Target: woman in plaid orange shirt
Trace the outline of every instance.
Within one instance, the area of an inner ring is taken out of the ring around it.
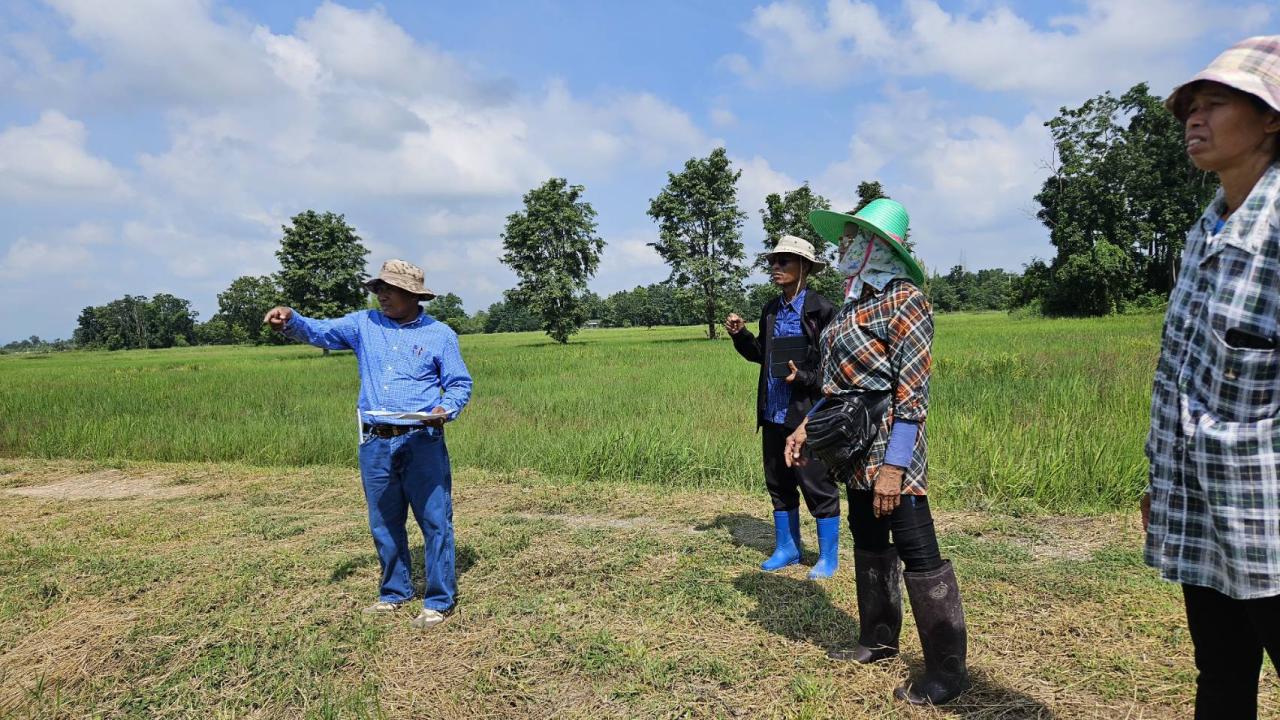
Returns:
[[[895,696],[913,704],[943,704],[970,687],[966,664],[967,636],[958,585],[951,562],[941,558],[927,499],[927,439],[925,430],[931,370],[932,310],[921,290],[924,272],[902,243],[908,228],[907,210],[891,199],[877,199],[852,216],[823,210],[810,214],[810,223],[824,239],[840,247],[839,267],[846,275],[845,302],[822,334],[823,391],[827,398],[867,393],[892,393],[879,430],[864,459],[850,466],[829,468],[834,478],[848,485],[850,527],[854,538],[860,636],[854,649],[831,652],[832,658],[868,663],[897,656],[902,619],[900,578],[904,579],[920,635],[926,670],[923,678],[896,689]],[[800,461],[807,436],[807,419],[788,439],[788,462]]]

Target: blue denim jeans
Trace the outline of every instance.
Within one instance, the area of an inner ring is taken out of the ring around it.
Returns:
[[[370,528],[381,566],[380,601],[402,602],[413,598],[410,548],[406,528],[407,515],[410,508],[424,538],[425,586],[423,604],[425,608],[443,612],[452,608],[456,601],[455,547],[452,520],[451,476],[448,454],[442,433],[436,429],[423,429],[393,438],[366,437],[359,448],[359,460]]]

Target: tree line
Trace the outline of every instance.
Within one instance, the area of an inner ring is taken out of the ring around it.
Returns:
[[[741,175],[721,147],[703,157],[690,158],[649,201],[648,213],[659,233],[651,245],[670,268],[666,280],[600,297],[588,288],[606,244],[597,232],[596,215],[583,187],[555,177],[523,195],[523,208],[509,215],[502,235],[503,261],[515,272],[519,283],[486,309],[468,315],[458,295],[446,294],[426,303],[426,311],[463,334],[540,330],[562,343],[584,326],[641,327],[700,324],[714,340],[720,320],[732,311],[750,317],[777,292],[769,283],[747,284],[752,268],[765,270],[760,255],[772,249],[784,233],[807,238],[829,262],[834,252],[809,226],[808,213],[833,206],[806,183],[790,191],[767,195],[759,214],[765,242],[750,259],[740,237],[747,214],[738,207],[737,184]],[[1116,97],[1106,92],[1074,108],[1063,107],[1046,125],[1055,143],[1049,175],[1034,197],[1056,255],[1051,260],[1033,259],[1020,273],[997,269],[969,270],[961,266],[929,274],[924,289],[938,311],[1021,310],[1027,314],[1090,315],[1160,308],[1173,285],[1186,231],[1217,190],[1213,176],[1197,171],[1185,156],[1180,125],[1143,83]],[[330,317],[373,306],[362,286],[368,249],[342,215],[307,210],[282,228],[278,273],[238,277],[218,297],[218,311],[201,323],[187,300],[162,292],[151,297],[131,295],[81,311],[72,340],[47,347],[150,348],[202,344],[283,343],[260,320],[268,308],[284,303],[311,317]],[[810,288],[839,303],[843,279],[830,265],[810,278]],[[857,186],[858,201],[850,213],[887,194],[881,183],[870,179]],[[36,347],[34,338],[5,346],[9,352]]]

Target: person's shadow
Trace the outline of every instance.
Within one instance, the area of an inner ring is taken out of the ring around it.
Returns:
[[[752,569],[742,573],[733,581],[737,591],[755,598],[757,606],[747,617],[768,631],[791,640],[809,643],[826,652],[853,648],[857,640],[860,625],[854,617],[833,604],[822,583]],[[1002,684],[980,667],[970,666],[972,688],[948,705],[937,708],[940,712],[963,718],[1037,719],[1044,720],[1055,717],[1054,712],[1040,701]],[[773,527],[770,523],[746,514],[726,514],[696,528],[700,530],[727,529],[734,544],[758,550],[766,556],[772,552],[774,544]],[[917,647],[901,657],[908,673],[903,679],[920,677],[924,673],[923,660]],[[842,568],[844,581],[853,583],[852,567]],[[910,613],[910,607],[904,589],[904,611]],[[833,664],[847,661],[830,660]]]
[[[757,570],[741,573],[733,582],[739,592],[756,598],[757,606],[747,617],[768,631],[794,641],[806,642],[817,646],[825,652],[852,647],[858,635],[859,627],[855,619],[832,603],[826,591],[820,583]]]
[[[820,583],[754,570],[742,573],[733,581],[737,590],[756,599],[757,606],[747,617],[766,630],[791,640],[809,643],[821,649],[824,653],[852,648],[857,642],[859,623],[846,612],[833,605],[827,592]],[[1026,719],[1047,720],[1056,716],[1051,709],[1036,699],[999,683],[982,668],[970,666],[972,688],[951,703],[937,709],[941,712],[961,718]],[[909,674],[903,674],[903,679],[920,677],[925,672],[918,648],[901,657]],[[886,686],[885,692],[890,694],[894,688]],[[831,660],[832,664],[848,662]],[[851,572],[846,578],[852,582]]]
[[[704,531],[723,528],[728,530],[732,542],[738,546],[747,547],[757,550],[767,557],[773,553],[775,542],[775,527],[769,522],[745,513],[721,514],[710,522],[695,526],[695,530]],[[816,561],[817,551],[807,545],[800,561],[804,564],[811,564]]]

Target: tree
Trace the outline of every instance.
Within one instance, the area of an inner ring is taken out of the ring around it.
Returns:
[[[820,209],[830,210],[830,202],[820,194],[813,193],[807,182],[796,189],[783,194],[771,193],[765,199],[766,208],[759,210],[765,232],[764,244],[766,252],[773,250],[782,235],[791,235],[805,239],[812,243],[819,255],[826,256],[826,243],[814,230],[808,220],[810,212]]]
[[[452,327],[454,322],[466,319],[467,311],[462,309],[462,299],[450,291],[441,295],[436,296],[421,307],[424,312],[437,320]]]
[[[195,334],[197,342],[204,345],[224,345],[245,344],[250,342],[250,338],[242,328],[232,325],[221,317],[215,316],[206,322],[197,324],[195,328]]]
[[[1058,252],[1051,265],[1052,283],[1044,298],[1045,311],[1069,314],[1108,312],[1146,291],[1166,294],[1172,289],[1186,231],[1214,194],[1216,183],[1210,174],[1199,172],[1186,157],[1181,124],[1163,108],[1161,99],[1149,93],[1146,83],[1139,83],[1117,99],[1108,92],[1090,99],[1076,109],[1061,108],[1059,115],[1046,123],[1054,139],[1055,163],[1035,199],[1041,206],[1036,216],[1050,229],[1050,240]],[[1126,283],[1110,274],[1121,267],[1133,275]],[[1106,269],[1087,268],[1088,262],[1106,261]],[[1122,262],[1111,249],[1118,248],[1127,258]],[[1087,288],[1087,296],[1078,298],[1072,293]]]
[[[1106,315],[1120,310],[1128,298],[1134,297],[1133,287],[1137,279],[1133,271],[1131,258],[1125,249],[1101,239],[1091,249],[1071,255],[1055,272],[1054,283],[1045,299],[1045,309],[1052,313],[1066,315]]]
[[[807,183],[781,196],[774,192],[765,198],[766,207],[760,211],[766,236],[764,242],[766,251],[773,249],[782,235],[788,234],[803,238],[812,243],[818,258],[827,261],[827,266],[809,278],[809,287],[835,302],[843,285],[843,277],[833,267],[833,247],[814,231],[808,219],[810,212],[820,209],[829,210],[831,205],[826,198],[811,191]],[[765,263],[761,260],[760,267],[766,270]]]
[[[503,295],[503,300],[490,306],[486,315],[486,321],[483,327],[483,333],[514,332],[522,332],[536,330],[540,328],[540,318],[533,314],[527,305],[522,302],[513,290],[506,290]]]
[[[671,268],[669,282],[676,287],[699,296],[709,339],[716,338],[717,320],[728,306],[725,301],[741,294],[743,281],[749,272],[742,262],[744,255],[739,230],[746,215],[738,209],[736,183],[742,172],[733,170],[724,148],[717,148],[705,159],[693,158],[687,161],[681,174],[668,173],[668,183],[659,195],[652,199],[648,213],[659,225],[659,241],[649,244],[654,247]]]
[[[195,326],[196,313],[190,309],[190,301],[160,292],[152,299],[142,296],[127,295],[101,306],[83,308],[74,335],[76,343],[84,348],[104,348],[110,350],[167,347],[190,344],[196,341]]]
[[[240,276],[233,281],[226,290],[217,295],[219,311],[207,324],[212,323],[214,319],[222,321],[236,331],[229,335],[218,329],[219,338],[233,337],[242,338],[240,342],[252,342],[258,344],[272,341],[282,335],[270,331],[261,320],[269,309],[284,302],[273,278],[269,276]]]
[[[98,307],[89,306],[83,308],[77,320],[77,326],[73,333],[72,338],[77,346],[85,348],[93,348],[101,346],[103,337],[105,333],[105,320],[100,316]]]
[[[276,255],[281,265],[277,278],[283,301],[303,315],[322,318],[336,317],[363,307],[366,293],[363,286],[365,259],[369,252],[353,228],[346,223],[343,215],[330,212],[321,214],[308,210],[293,217],[290,224],[282,227],[284,235]]]
[[[578,185],[569,186],[565,178],[553,178],[523,196],[525,210],[508,216],[506,229],[502,236],[505,252],[502,259],[519,276],[518,295],[540,319],[541,328],[551,337],[562,344],[586,321],[583,301],[587,281],[595,274],[605,242],[596,234],[595,211],[588,202],[581,200],[585,187]]]
[[[854,215],[875,199],[886,198],[890,197],[884,191],[881,183],[877,181],[864,181],[859,183],[857,190],[859,201],[856,207],[847,214]]]
[[[1022,275],[1012,278],[1010,304],[1012,308],[1023,307],[1042,302],[1052,286],[1052,270],[1044,261],[1038,258],[1034,258],[1029,264],[1024,264]]]
[[[190,345],[195,343],[195,320],[197,315],[190,307],[190,301],[164,293],[159,293],[153,297],[147,305],[148,337],[152,347],[169,347]]]

